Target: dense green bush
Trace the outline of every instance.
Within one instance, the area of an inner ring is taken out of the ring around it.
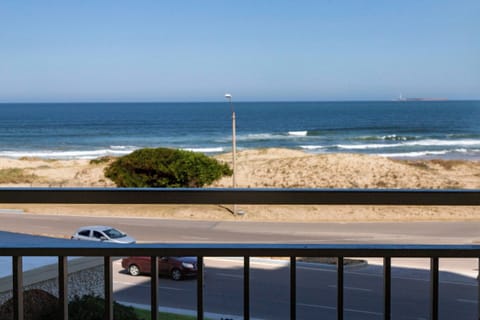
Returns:
[[[216,160],[199,153],[188,151],[164,148],[160,148],[152,149],[148,148],[138,150],[128,155],[119,158],[111,164],[105,170],[105,175],[116,183],[117,187],[200,187],[209,184],[225,175],[231,175],[232,171],[227,164],[221,164]]]
[[[62,319],[60,311],[58,308],[58,299],[46,291],[38,289],[30,289],[23,292],[24,306],[24,320],[51,320]],[[14,303],[13,298],[11,298],[0,306],[0,320],[9,320],[13,319],[14,307]]]
[[[69,303],[69,320],[104,320],[104,299],[96,296],[86,295],[80,298],[75,296],[75,299]],[[131,307],[125,306],[118,303],[114,302],[113,308],[115,320],[138,320],[135,310]]]
[[[58,299],[54,296],[45,291],[38,289],[24,291],[24,320],[55,320],[64,319],[58,304]],[[81,297],[76,297],[70,302],[68,311],[70,320],[104,320],[104,308],[105,300],[97,296],[86,295]],[[122,305],[114,301],[113,307],[115,320],[141,320],[137,315],[134,308]],[[0,306],[0,320],[9,320],[13,319],[13,310],[14,306],[13,297]]]

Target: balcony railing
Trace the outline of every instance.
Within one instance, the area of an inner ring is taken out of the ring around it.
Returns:
[[[58,256],[58,282],[60,307],[63,311],[63,318],[68,320],[67,256],[99,256],[104,257],[105,320],[113,320],[113,296],[112,257],[125,256],[151,256],[151,270],[158,270],[158,260],[154,257],[165,256],[197,256],[198,262],[197,293],[197,319],[204,319],[203,264],[204,257],[233,256],[244,257],[243,290],[243,319],[250,319],[250,256],[281,256],[290,258],[290,319],[296,319],[296,257],[337,257],[337,319],[344,319],[344,257],[383,257],[384,319],[391,319],[391,259],[395,257],[418,257],[430,259],[430,319],[439,319],[439,258],[475,258],[480,260],[480,245],[379,245],[293,244],[154,244],[119,245],[83,242],[68,242],[64,244],[6,243],[0,246],[0,256],[12,256],[14,319],[24,319],[22,260],[24,256]],[[372,190],[246,189],[227,190],[221,189],[63,189],[8,188],[0,190],[0,203],[48,203],[93,204],[272,204],[365,205],[395,205],[476,206],[480,205],[480,190]],[[158,277],[151,277],[151,320],[158,319]]]

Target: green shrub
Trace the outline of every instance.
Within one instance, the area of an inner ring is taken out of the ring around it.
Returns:
[[[104,320],[104,299],[96,296],[86,295],[80,298],[75,296],[75,299],[69,303],[69,320]],[[114,302],[113,308],[115,320],[139,320],[133,307],[124,306],[116,302]]]
[[[61,319],[58,307],[58,299],[54,296],[47,292],[39,289],[30,289],[23,292],[24,306],[24,320],[52,320]],[[0,306],[0,320],[9,320],[13,319],[14,307],[14,302],[13,298],[11,298]]]
[[[160,148],[152,149],[148,148],[138,150],[130,154],[117,159],[105,169],[105,175],[115,182],[118,187],[200,187],[209,184],[225,175],[231,175],[232,171],[227,164],[221,164],[216,160],[199,153],[188,151],[164,148]]]

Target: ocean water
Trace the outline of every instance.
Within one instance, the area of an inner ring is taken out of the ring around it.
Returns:
[[[407,158],[480,159],[480,101],[364,101],[360,102],[252,102],[234,103],[237,127],[237,149],[278,147],[302,150],[312,153],[353,153],[372,154],[396,158]],[[108,155],[120,156],[145,147],[166,147],[179,148],[213,154],[231,151],[232,122],[230,105],[226,102],[210,103],[82,103],[0,104],[0,157],[33,157],[67,159],[90,159]]]

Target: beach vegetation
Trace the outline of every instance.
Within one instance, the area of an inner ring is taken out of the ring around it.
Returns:
[[[45,158],[29,156],[23,156],[25,157],[20,157],[19,160],[25,161],[36,162],[34,161],[48,162],[53,163],[59,161],[56,159]]]
[[[0,169],[0,184],[7,184],[9,183],[14,184],[31,183],[35,181],[35,180],[39,177],[34,174],[28,173],[24,171],[26,170],[19,168],[3,168],[5,169]]]
[[[69,319],[74,320],[90,320],[103,319],[104,315],[104,310],[105,302],[103,298],[97,296],[89,295],[85,295],[81,297],[75,297],[74,300],[69,303]],[[143,318],[138,317],[133,307],[125,306],[114,301],[113,309],[114,319],[119,320],[139,320]]]
[[[99,164],[104,164],[113,161],[115,158],[111,156],[103,156],[105,157],[101,157],[90,160],[90,164],[94,165]]]
[[[195,187],[201,187],[225,176],[231,175],[232,171],[229,166],[203,154],[195,152],[168,148],[146,148],[137,150],[114,161],[105,169],[105,176],[109,178],[119,187],[148,187],[171,188],[186,187],[190,188]]]
[[[159,318],[163,320],[193,320],[197,318],[195,317],[186,315],[176,314],[164,312],[160,312],[159,314]],[[146,320],[150,320],[151,319],[150,310],[146,310],[135,308],[135,311],[137,315],[140,319]],[[209,318],[204,318],[207,319]]]
[[[431,162],[432,164],[436,164],[447,170],[451,170],[464,164],[464,161],[460,160],[452,160],[436,159],[432,159]]]
[[[418,160],[412,160],[414,161],[408,160],[391,160],[393,161],[400,164],[405,164],[418,169],[423,170],[430,170],[430,168],[428,164],[424,161]]]

